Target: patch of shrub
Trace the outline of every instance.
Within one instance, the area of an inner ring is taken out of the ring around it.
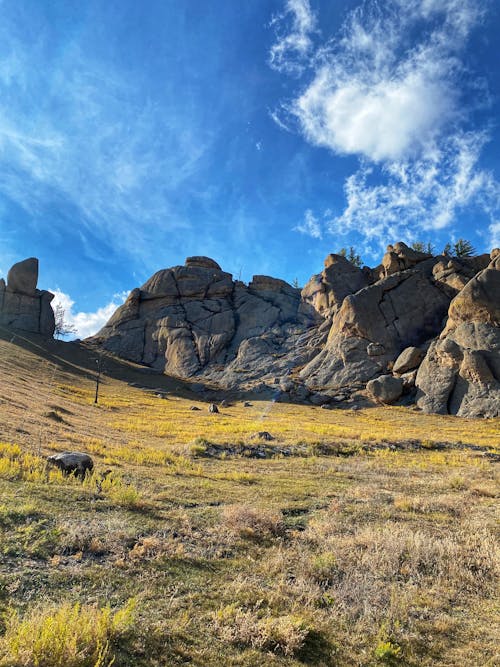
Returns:
[[[219,609],[214,616],[214,624],[217,633],[223,641],[282,654],[286,656],[294,656],[302,649],[307,638],[313,629],[303,617],[295,615],[272,616],[268,615],[260,616],[257,610],[247,611],[233,604]]]
[[[0,666],[5,667],[25,667],[33,665],[40,667],[107,667],[115,662],[110,643],[126,634],[134,620],[135,601],[131,599],[123,608],[114,611],[108,606],[102,608],[66,603],[49,608],[38,607],[33,609],[21,618],[16,611],[8,612],[5,618],[5,634],[0,640]]]
[[[284,528],[283,517],[281,512],[248,505],[233,504],[224,508],[223,513],[223,521],[225,526],[231,531],[242,537],[258,539],[264,539],[279,535],[283,532]]]

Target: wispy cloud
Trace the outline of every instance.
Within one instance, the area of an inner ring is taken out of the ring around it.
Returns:
[[[453,224],[461,211],[474,204],[493,219],[500,201],[500,189],[493,176],[479,166],[481,151],[488,138],[487,132],[471,125],[471,112],[486,103],[485,84],[477,77],[470,77],[466,60],[468,37],[484,18],[486,5],[476,0],[388,0],[384,3],[367,0],[349,14],[339,34],[308,54],[308,82],[276,118],[288,127],[294,118],[299,132],[313,145],[327,148],[338,156],[352,155],[360,158],[360,169],[345,180],[346,210],[323,223],[325,229],[334,233],[354,231],[363,235],[368,242],[375,240],[382,243],[399,238],[408,238],[424,230],[440,230]]]
[[[75,303],[71,296],[58,289],[49,290],[55,295],[52,304],[53,310],[59,305],[64,312],[64,322],[68,325],[70,325],[76,329],[75,337],[84,338],[91,336],[98,332],[110,318],[115,311],[124,301],[128,293],[126,292],[114,295],[112,301],[93,312],[75,312],[74,307]]]
[[[304,68],[304,62],[311,55],[313,48],[312,36],[316,29],[316,18],[311,9],[309,0],[286,0],[283,13],[275,16],[271,22],[276,31],[276,41],[271,48],[269,56],[269,63],[273,69],[293,74],[302,72]]]
[[[38,39],[28,43],[22,21],[14,16],[4,15],[0,32],[0,193],[15,203],[35,219],[56,209],[52,227],[78,223],[80,232],[88,239],[96,238],[123,253],[146,257],[151,250],[151,239],[160,229],[165,233],[181,228],[187,232],[189,224],[173,203],[180,189],[195,176],[212,140],[211,131],[205,130],[194,109],[191,117],[181,113],[172,102],[172,108],[161,107],[141,86],[141,81],[114,68],[112,61],[94,58],[79,42],[70,40],[53,55],[48,56],[47,42],[52,36],[42,27]]]
[[[320,224],[317,218],[313,214],[312,210],[307,210],[305,213],[303,222],[302,222],[292,229],[303,234],[308,235],[313,238],[318,239],[322,239],[322,232]]]

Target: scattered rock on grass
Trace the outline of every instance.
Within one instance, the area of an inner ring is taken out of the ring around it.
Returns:
[[[92,471],[94,466],[93,460],[88,454],[79,452],[62,452],[57,454],[49,456],[47,459],[47,463],[58,468],[66,475],[73,473],[76,477],[84,478],[86,473]]]
[[[369,394],[375,399],[388,404],[393,403],[401,397],[403,390],[403,380],[389,375],[383,375],[368,382],[366,388]]]
[[[254,434],[253,438],[257,438],[268,441],[272,441],[276,438],[270,434],[270,433],[266,431],[262,431],[255,434]]]
[[[219,413],[219,411],[218,406],[212,403],[212,404],[209,405],[208,411],[213,414]]]

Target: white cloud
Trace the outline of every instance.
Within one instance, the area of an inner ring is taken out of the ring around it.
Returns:
[[[399,240],[416,240],[423,231],[437,231],[449,226],[455,219],[459,212],[474,204],[486,211],[493,210],[498,206],[500,190],[492,175],[478,167],[479,157],[486,137],[476,132],[455,137],[417,160],[390,164],[386,166],[376,183],[369,183],[373,176],[373,168],[363,167],[347,179],[345,185],[347,205],[341,216],[331,218],[327,224],[330,231],[335,234],[353,231],[360,233],[369,241],[376,241],[382,246],[388,242]]]
[[[389,0],[382,10],[377,3],[368,3],[350,14],[340,36],[318,52],[314,61],[312,82],[289,106],[289,111],[297,118],[302,132],[310,143],[328,148],[339,154],[358,155],[376,162],[401,159],[417,153],[461,115],[461,83],[458,78],[464,67],[457,55],[464,44],[464,40],[480,18],[479,12],[465,11],[473,2],[463,2],[464,10],[457,19],[457,3],[452,0],[436,2]],[[433,18],[417,43],[408,41],[408,35],[416,30],[417,21]]]
[[[304,217],[304,221],[295,227],[294,230],[307,235],[311,236],[312,238],[321,239],[322,237],[322,232],[320,224],[317,218],[313,214],[312,210],[306,210]]]
[[[281,71],[291,73],[299,73],[303,71],[305,61],[312,51],[313,47],[311,36],[316,28],[316,18],[310,7],[309,0],[286,0],[284,12],[273,19],[272,23],[277,29],[277,40],[271,48],[269,56],[269,62],[272,68]],[[291,22],[291,24],[281,31],[281,24]]]
[[[88,313],[82,312],[74,312],[73,308],[75,303],[71,296],[58,289],[50,290],[55,295],[51,305],[54,310],[59,304],[64,311],[64,320],[66,324],[73,326],[76,330],[75,336],[79,338],[85,338],[93,335],[99,331],[106,323],[115,311],[124,301],[128,294],[127,292],[114,295],[112,301],[93,312]]]
[[[491,248],[496,248],[500,247],[500,221],[497,220],[491,223],[489,227],[490,239],[490,244]]]
[[[324,226],[334,235],[354,232],[364,237],[367,248],[386,245],[389,241],[418,239],[427,230],[437,231],[452,226],[461,212],[473,205],[491,220],[490,232],[493,240],[498,232],[498,209],[500,201],[500,187],[493,175],[480,167],[481,150],[488,139],[487,133],[472,126],[471,111],[487,103],[487,90],[484,81],[470,73],[466,61],[467,39],[485,16],[486,5],[478,0],[387,0],[383,3],[367,0],[350,12],[338,34],[308,55],[308,79],[291,101],[281,105],[281,112],[274,112],[275,121],[289,128],[294,118],[297,129],[310,144],[327,148],[337,155],[353,155],[359,158],[361,167],[345,180],[346,205],[342,213],[329,216]],[[319,225],[312,211],[308,209],[305,223],[294,229],[313,236]]]

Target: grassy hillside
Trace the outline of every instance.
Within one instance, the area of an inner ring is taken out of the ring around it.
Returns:
[[[98,406],[94,402],[95,351],[78,345],[3,335],[0,341],[0,573],[0,665],[82,667],[168,665],[343,665],[476,666],[497,665],[499,551],[495,537],[499,486],[495,475],[500,446],[500,421],[430,416],[405,408],[325,409],[250,399],[251,407],[236,400],[217,415],[209,415],[206,404],[180,382],[107,357]],[[89,452],[97,463],[93,476],[82,482],[45,469],[44,456],[69,449]],[[266,430],[276,439],[266,442],[255,435]]]

